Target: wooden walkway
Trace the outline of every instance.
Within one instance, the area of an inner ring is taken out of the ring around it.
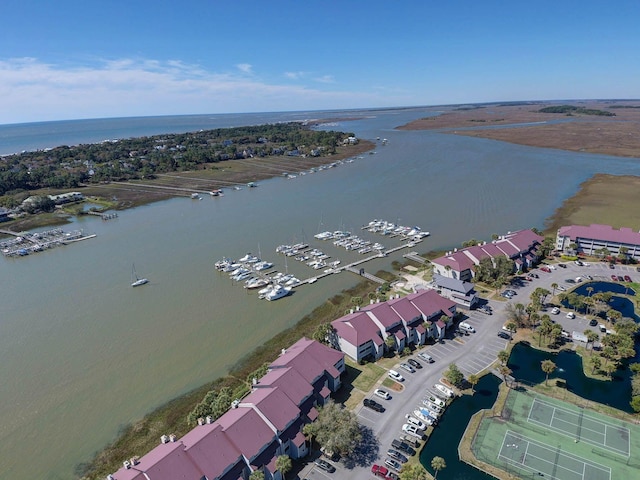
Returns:
[[[427,260],[416,252],[410,252],[408,253],[403,255],[403,257],[417,262],[418,263],[423,264],[427,263]]]

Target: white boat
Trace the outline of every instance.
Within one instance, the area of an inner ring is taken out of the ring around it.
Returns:
[[[200,195],[197,193],[192,193],[191,196],[192,199],[200,199]]]
[[[263,287],[269,284],[269,280],[263,278],[257,277],[246,281],[245,285],[244,286],[245,289],[254,289]]]
[[[265,295],[271,291],[273,287],[272,285],[269,285],[265,287],[258,291],[259,298],[264,298]]]
[[[246,255],[239,259],[238,258],[238,262],[245,263],[256,263],[260,261],[260,258],[250,253],[247,253]]]
[[[269,269],[273,267],[273,263],[265,261],[261,261],[254,264],[254,270],[259,271],[261,271]]]
[[[279,285],[276,286],[267,293],[264,298],[269,301],[273,301],[288,295],[292,289],[289,287],[284,287]]]
[[[136,287],[148,283],[148,279],[146,278],[140,278],[138,277],[135,269],[135,265],[132,265],[132,281],[131,285],[132,287]]]
[[[245,271],[247,272],[242,272],[237,275],[231,277],[235,281],[239,281],[248,279],[251,275],[251,272],[249,271]]]

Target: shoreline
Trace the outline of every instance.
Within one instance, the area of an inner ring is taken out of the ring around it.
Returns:
[[[399,130],[438,130],[442,133],[476,137],[541,148],[548,148],[632,158],[640,158],[640,138],[637,134],[640,124],[640,100],[613,101],[567,101],[567,103],[588,109],[608,111],[616,115],[611,117],[585,114],[545,113],[538,111],[542,108],[558,104],[562,102],[531,102],[512,105],[504,104],[484,104],[448,110],[438,116],[423,118],[398,127]]]
[[[188,197],[194,192],[206,194],[211,191],[262,181],[278,177],[288,168],[292,172],[302,171],[361,155],[374,150],[378,144],[369,140],[360,140],[358,144],[338,147],[336,153],[330,156],[318,157],[297,157],[295,165],[283,165],[291,159],[280,157],[261,159],[260,166],[256,166],[252,159],[234,160],[205,165],[197,170],[157,175],[156,179],[145,181],[112,182],[104,184],[88,184],[74,189],[80,192],[91,202],[91,197],[96,197],[95,202],[104,202],[108,204],[102,211],[120,211],[177,197]],[[69,223],[74,213],[62,211],[35,214],[3,223],[3,228],[17,233],[47,226],[61,226]],[[30,195],[52,195],[69,190],[50,189],[31,190]]]

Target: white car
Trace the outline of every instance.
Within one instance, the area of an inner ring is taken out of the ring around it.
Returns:
[[[420,352],[419,354],[418,352],[418,357],[422,359],[428,363],[433,363],[434,361],[432,357],[426,353],[422,352]]]
[[[399,367],[410,373],[415,373],[415,369],[410,365],[406,363],[401,363]]]
[[[575,318],[575,313],[573,312],[569,312],[566,314],[566,318],[573,319]]]
[[[444,408],[445,404],[445,402],[434,395],[429,393],[422,402],[430,402],[436,405],[441,408]]]
[[[409,414],[406,414],[405,417],[407,421],[407,423],[415,426],[419,429],[422,430],[426,430],[426,424],[421,421],[416,418],[415,418]]]
[[[388,400],[391,398],[389,393],[386,391],[381,389],[377,389],[374,391],[374,395],[375,395],[386,400]]]
[[[454,392],[450,389],[441,384],[438,383],[434,385],[434,388],[444,395],[445,395],[446,398],[451,398],[454,396]]]
[[[389,370],[388,372],[388,376],[392,379],[399,382],[403,382],[404,381],[404,377],[396,371],[394,370]]]
[[[409,424],[404,424],[402,427],[402,431],[417,438],[421,439],[423,438],[423,434],[415,425]]]
[[[551,311],[552,314],[558,314],[560,313],[560,309],[558,307],[554,307]]]

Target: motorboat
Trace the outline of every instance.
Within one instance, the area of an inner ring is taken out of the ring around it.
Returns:
[[[267,270],[268,269],[272,268],[274,264],[270,262],[265,261],[261,261],[254,264],[254,270],[259,271]]]
[[[256,277],[246,281],[244,287],[246,289],[254,289],[263,287],[270,284],[269,280],[260,277]]]
[[[256,263],[260,261],[260,258],[250,253],[247,253],[246,255],[239,259],[238,258],[238,262],[245,263]]]
[[[232,279],[235,281],[239,281],[247,279],[251,276],[251,272],[250,271],[246,271],[238,274],[239,275],[232,276]]]
[[[264,298],[269,301],[276,300],[288,295],[291,291],[291,288],[280,285],[276,286],[267,293]]]

